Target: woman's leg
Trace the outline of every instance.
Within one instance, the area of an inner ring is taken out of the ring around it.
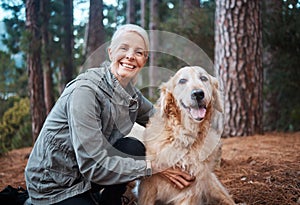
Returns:
[[[116,142],[113,146],[120,151],[124,153],[128,157],[132,157],[137,159],[141,159],[142,156],[145,156],[146,152],[145,148],[142,142],[134,138],[128,137],[124,138],[122,138]],[[105,187],[101,195],[100,205],[121,205],[122,203],[121,199],[126,190],[126,187],[127,183],[123,184],[122,184],[106,186]]]
[[[96,205],[98,204],[92,196],[90,192],[85,192],[85,193],[78,195],[75,196],[67,199],[55,204],[56,205]]]

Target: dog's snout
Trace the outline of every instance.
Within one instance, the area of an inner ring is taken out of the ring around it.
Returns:
[[[204,97],[205,95],[203,90],[193,90],[191,96],[192,99],[196,100],[200,100],[204,99]]]

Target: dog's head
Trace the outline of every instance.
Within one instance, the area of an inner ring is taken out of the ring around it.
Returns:
[[[164,83],[161,87],[161,94],[159,103],[161,108],[161,114],[167,117],[171,115],[175,115],[179,118],[184,111],[189,117],[189,118],[198,123],[202,122],[206,117],[209,109],[215,109],[223,113],[223,102],[220,93],[219,89],[218,80],[214,77],[210,75],[202,68],[197,66],[191,67],[185,67],[180,69],[168,82]]]

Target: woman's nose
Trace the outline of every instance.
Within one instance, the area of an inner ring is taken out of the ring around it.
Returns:
[[[126,59],[133,60],[134,58],[134,52],[129,50],[126,54]]]

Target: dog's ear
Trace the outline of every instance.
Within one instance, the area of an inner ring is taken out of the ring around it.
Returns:
[[[166,113],[167,101],[168,101],[167,99],[169,94],[166,83],[163,83],[160,87],[160,97],[159,101],[160,111],[159,109],[161,117],[163,117]]]
[[[174,108],[176,107],[176,103],[174,98],[172,94],[168,88],[168,84],[167,83],[163,83],[160,87],[160,97],[159,102],[160,110],[160,115],[163,117],[168,117],[170,116],[173,111],[174,113]]]
[[[212,78],[213,89],[212,93],[213,101],[213,106],[214,106],[216,110],[220,111],[222,114],[224,110],[224,101],[221,89],[217,78],[213,77]]]

